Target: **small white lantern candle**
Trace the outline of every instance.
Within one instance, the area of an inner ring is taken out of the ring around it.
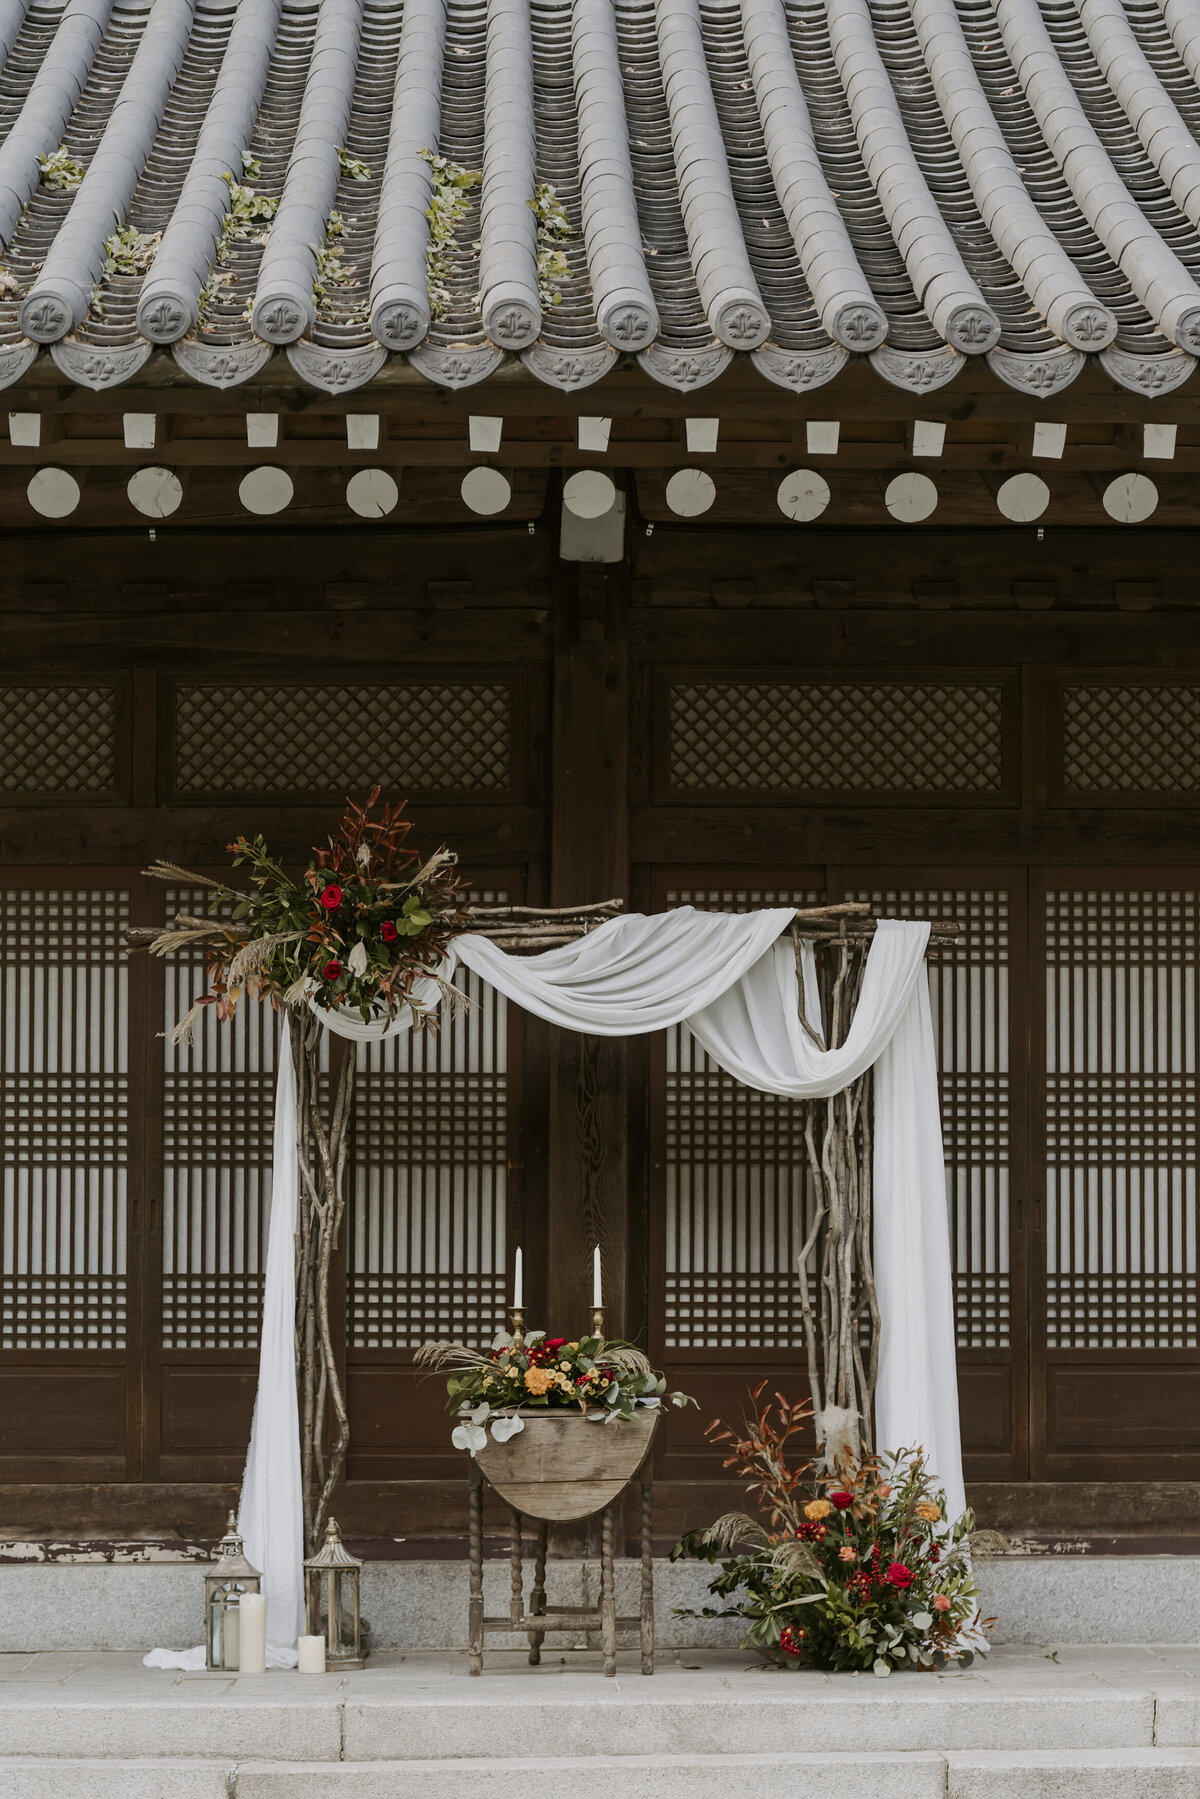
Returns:
[[[244,1674],[263,1674],[266,1670],[266,1598],[260,1594],[247,1592],[242,1595],[239,1602],[239,1671]]]
[[[603,1304],[601,1274],[601,1252],[600,1247],[597,1243],[594,1250],[593,1277],[593,1307],[597,1309],[601,1308]]]
[[[513,1307],[518,1308],[523,1308],[523,1254],[521,1248],[517,1247],[515,1251],[514,1276],[514,1288]]]
[[[305,1674],[324,1674],[326,1669],[326,1643],[324,1635],[301,1635],[298,1639],[298,1672]]]

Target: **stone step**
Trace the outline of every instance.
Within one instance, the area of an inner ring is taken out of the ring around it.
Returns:
[[[1200,1799],[1200,1748],[1140,1748],[882,1753],[751,1753],[562,1757],[480,1757],[362,1763],[159,1759],[18,1758],[0,1762],[0,1786],[6,1799],[530,1799],[597,1799],[728,1799],[733,1792],[755,1799]]]
[[[393,1686],[392,1677],[359,1678],[348,1692],[292,1674],[240,1679],[233,1693],[220,1678],[162,1685],[161,1696],[73,1699],[64,1691],[0,1689],[0,1757],[53,1755],[86,1758],[153,1756],[368,1763],[494,1756],[507,1738],[524,1754],[538,1756],[725,1755],[750,1743],[768,1744],[779,1753],[863,1751],[911,1753],[926,1750],[1056,1750],[1199,1742],[1196,1700],[1184,1695],[1073,1686],[1068,1692],[1004,1691],[982,1681],[896,1676],[886,1685],[870,1677],[815,1683],[798,1674],[741,1678],[733,1691],[706,1682],[692,1696],[677,1671],[646,1681],[636,1673],[614,1684],[594,1677],[528,1671],[533,1682],[511,1675],[441,1684],[435,1695],[422,1696],[416,1675],[407,1692],[370,1694],[370,1685]]]

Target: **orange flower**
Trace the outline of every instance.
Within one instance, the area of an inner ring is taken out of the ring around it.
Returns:
[[[932,1602],[934,1609],[940,1612],[948,1612],[951,1608],[951,1600],[947,1595],[939,1594],[934,1596]]]
[[[916,1510],[919,1517],[928,1522],[938,1522],[942,1516],[941,1508],[933,1502],[925,1501],[917,1505]]]
[[[536,1367],[530,1367],[525,1371],[524,1383],[529,1392],[538,1396],[546,1394],[555,1383],[553,1375],[547,1369]]]
[[[833,1509],[830,1503],[822,1498],[807,1503],[803,1508],[805,1517],[814,1522],[822,1520],[830,1515]]]
[[[839,1558],[844,1562],[851,1563],[857,1560],[857,1553],[852,1547],[845,1545],[840,1548],[839,1553]]]

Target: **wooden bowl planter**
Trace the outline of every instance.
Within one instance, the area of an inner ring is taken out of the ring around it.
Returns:
[[[616,1499],[637,1473],[649,1451],[660,1414],[658,1408],[645,1407],[636,1420],[604,1424],[592,1423],[579,1412],[546,1408],[521,1408],[525,1429],[504,1443],[496,1442],[489,1432],[486,1446],[477,1451],[476,1460],[486,1479],[508,1504],[523,1515],[544,1522],[576,1521],[596,1514]]]

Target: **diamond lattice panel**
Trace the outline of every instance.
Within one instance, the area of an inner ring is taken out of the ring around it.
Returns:
[[[812,1205],[804,1132],[805,1106],[748,1089],[714,1064],[684,1025],[667,1032],[666,1097],[661,1151],[665,1175],[663,1301],[663,1347],[667,1349],[795,1350],[803,1345],[803,1321],[795,1262],[811,1221]],[[731,911],[819,903],[820,893],[765,888],[708,887],[668,891],[666,906],[692,905],[707,911]]]
[[[951,1213],[958,1345],[962,1349],[992,1349],[1009,1347],[1011,1296],[1009,1224],[1010,1186],[1010,1105],[1008,985],[1010,946],[1009,898],[1005,891],[938,888],[850,892],[846,897],[870,900],[877,915],[957,920],[961,935],[952,943],[939,947],[938,960],[928,965],[930,996],[941,1074],[942,1128]]]
[[[1064,785],[1068,791],[1082,793],[1193,794],[1200,790],[1200,687],[1179,685],[1088,685],[1068,687],[1064,694]]]
[[[998,685],[920,685],[908,683],[868,683],[761,685],[730,683],[671,687],[670,779],[677,791],[758,790],[818,792],[996,793],[1003,787],[1003,692]]]
[[[64,793],[99,795],[113,791],[115,783],[116,689],[110,686],[0,687],[0,715],[5,723],[0,739],[0,792],[9,794]]]
[[[115,890],[9,890],[0,894],[0,1105],[3,1151],[3,1226],[0,1271],[0,1347],[16,1350],[115,1350],[125,1347],[128,1135],[128,979],[122,935],[129,918],[129,895]]]
[[[1200,894],[1191,891],[1149,890],[1053,890],[1046,895],[1047,1065],[1045,1080],[1047,1188],[1047,1345],[1052,1348],[1105,1349],[1196,1348],[1197,1344],[1197,1031],[1200,1018]]]
[[[179,687],[176,692],[176,790],[180,793],[342,793],[380,783],[386,789],[411,792],[506,791],[511,783],[511,697],[508,685],[465,683],[434,686],[366,686],[360,687],[212,685]]]

